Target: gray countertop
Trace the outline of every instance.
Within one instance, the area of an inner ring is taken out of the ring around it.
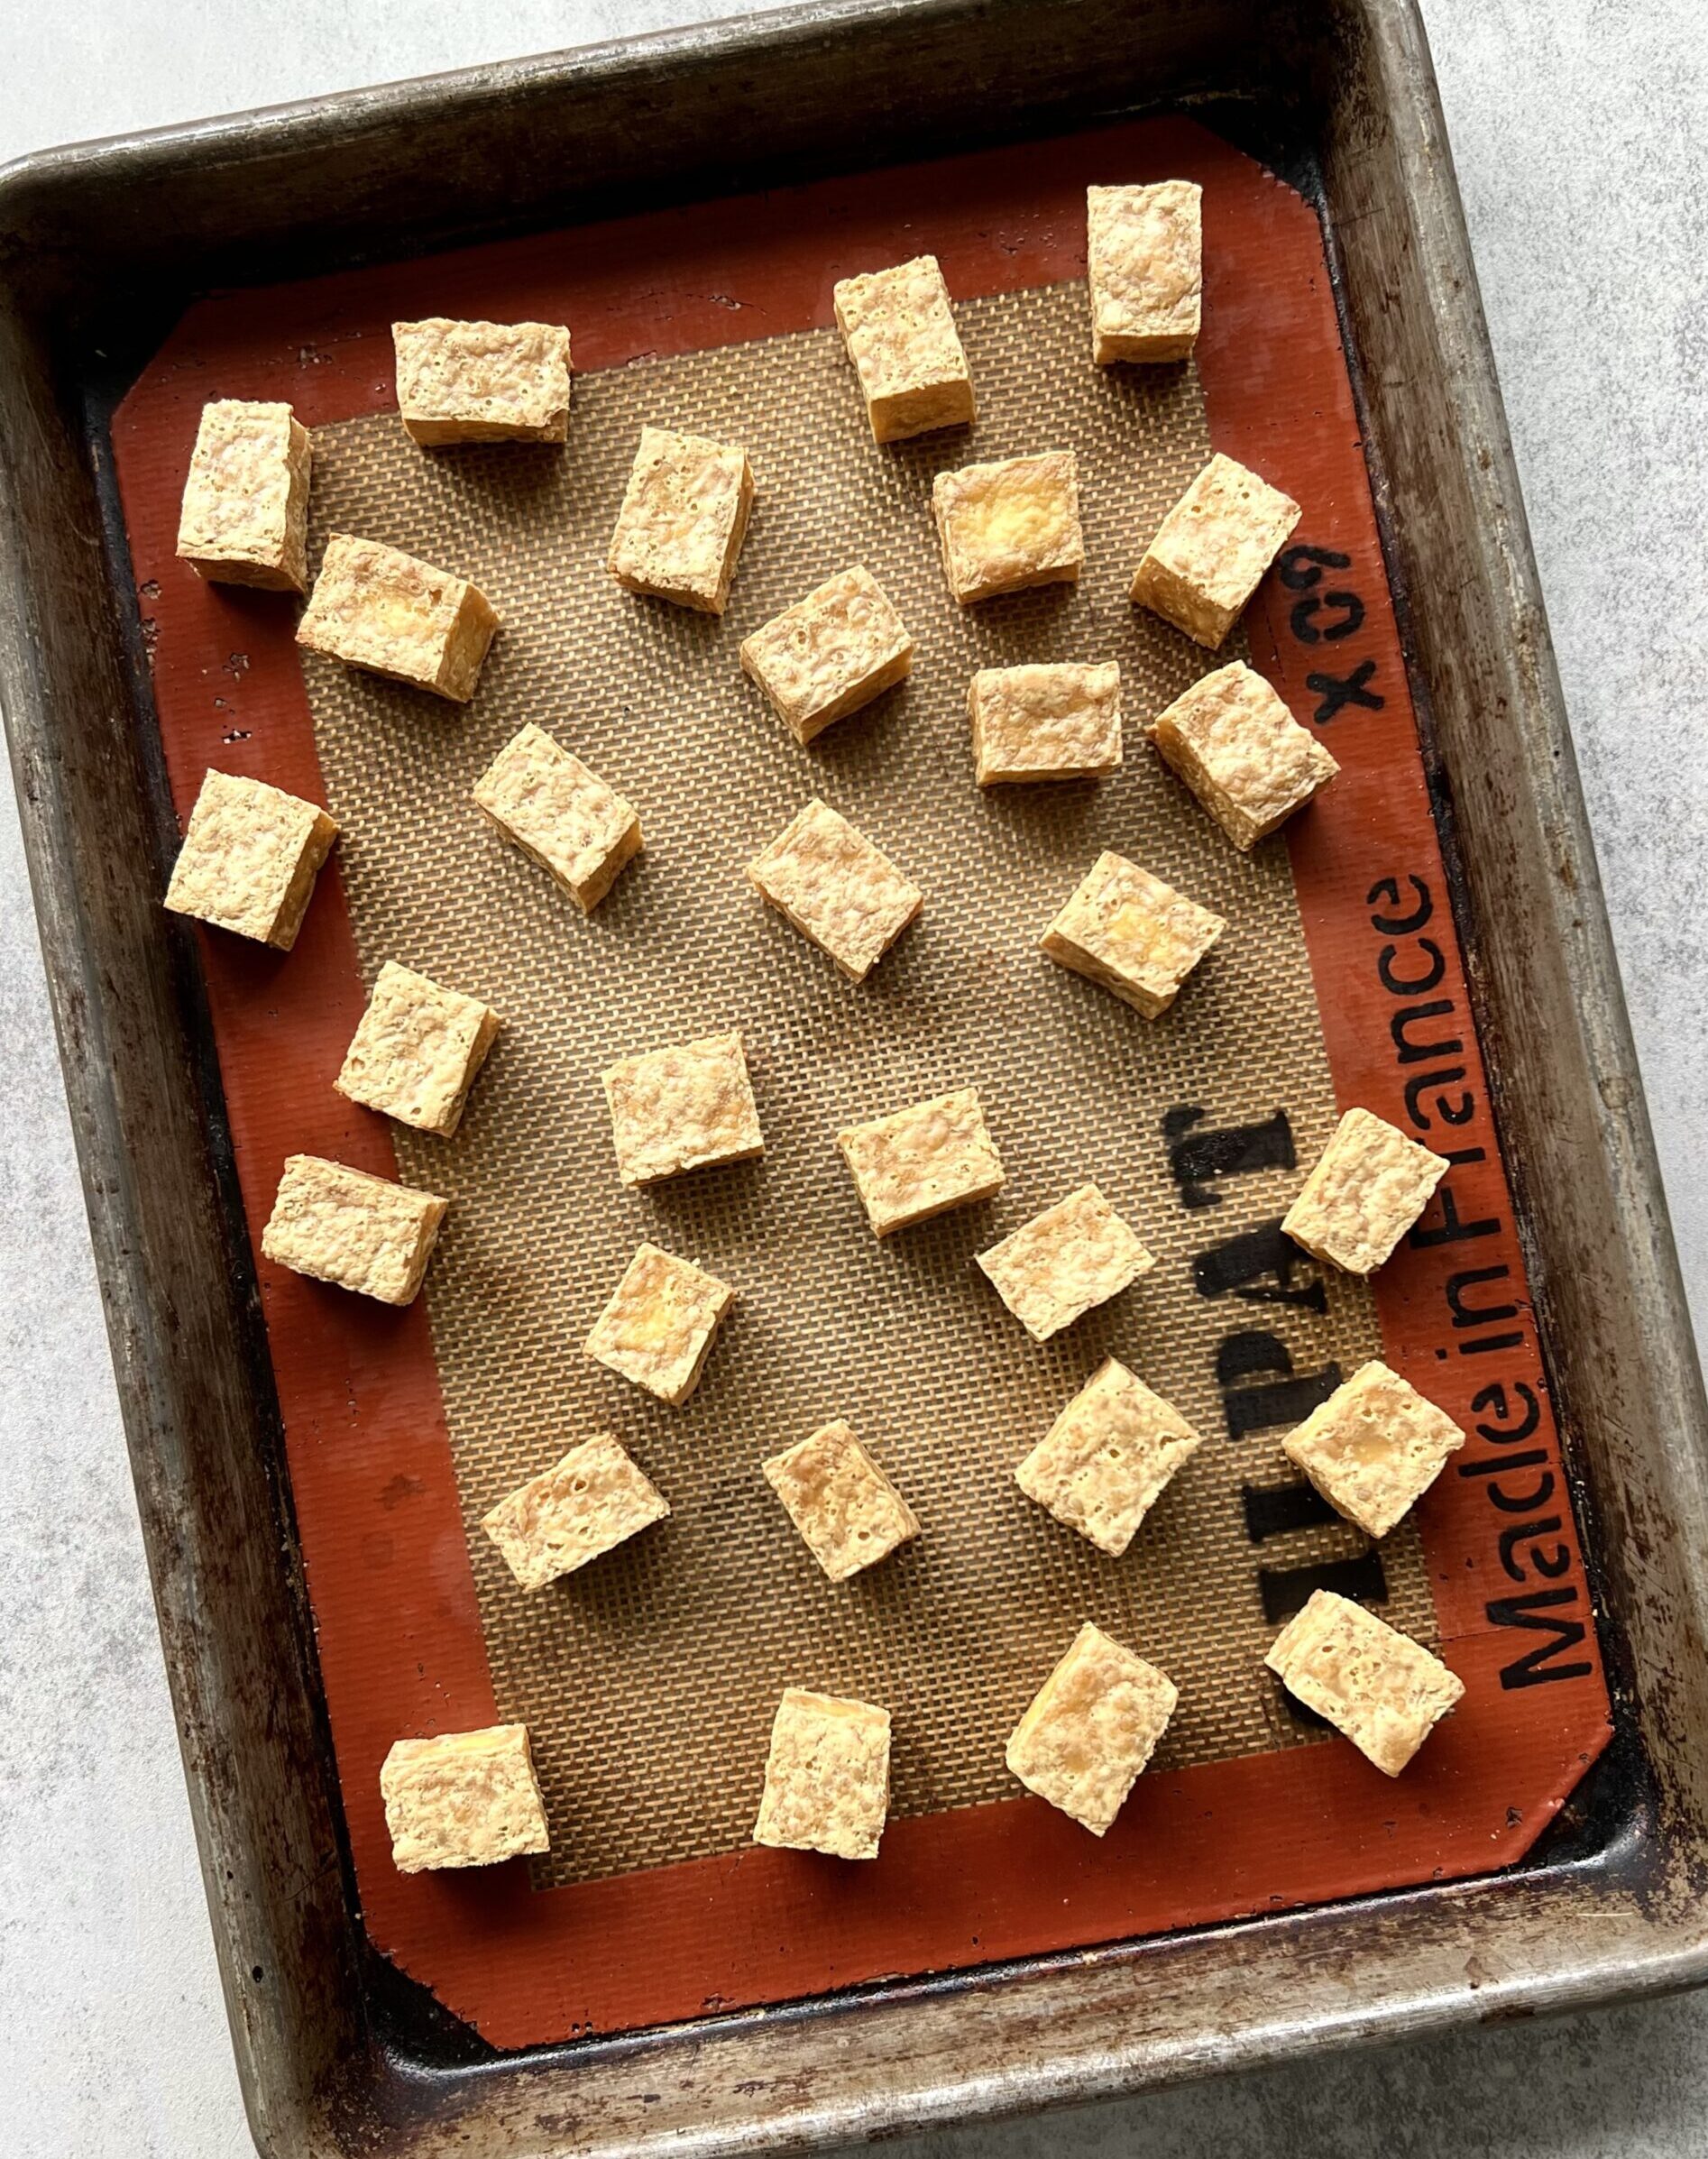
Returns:
[[[1692,1136],[1708,1113],[1708,55],[1700,0],[1424,0],[1693,1309],[1708,1318],[1708,1164]],[[7,1066],[0,1152],[0,2150],[14,2159],[239,2159],[249,2148],[232,2066],[53,1043],[15,818],[0,807],[0,1029]],[[1004,2128],[934,2135],[891,2147],[918,2159],[1104,2152],[1369,2154],[1678,2154],[1708,2151],[1708,1996],[1327,2060]],[[205,0],[17,0],[0,11],[0,161],[32,148],[730,12],[733,0],[514,0],[499,11],[464,0],[297,0],[292,8],[207,7]]]

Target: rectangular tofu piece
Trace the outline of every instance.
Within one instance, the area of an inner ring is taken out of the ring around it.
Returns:
[[[723,614],[755,496],[754,479],[746,452],[738,447],[647,426],[644,427],[607,556],[608,572],[624,589],[715,615]]]
[[[570,334],[565,326],[527,322],[510,324],[432,317],[392,324],[399,409],[403,427],[413,440],[425,446],[512,441],[565,443],[571,396]]]
[[[837,1137],[875,1234],[880,1237],[950,1209],[989,1198],[1003,1187],[1004,1171],[986,1125],[976,1088],[964,1088],[840,1133]]]
[[[837,281],[833,289],[834,315],[857,372],[875,440],[884,443],[972,423],[977,414],[969,367],[952,317],[948,289],[936,257],[925,254],[891,268]]]
[[[774,1722],[760,1808],[753,1836],[758,1845],[820,1852],[849,1860],[875,1859],[887,1814],[891,1720],[887,1710],[856,1700],[789,1688],[783,1696]]]
[[[1116,1296],[1154,1265],[1154,1258],[1094,1184],[1088,1184],[1032,1219],[976,1258],[978,1265],[996,1288],[1006,1305],[1035,1340],[1044,1341],[1079,1318],[1085,1312]]]
[[[1024,1493],[1111,1557],[1123,1557],[1145,1516],[1175,1473],[1201,1445],[1201,1436],[1171,1407],[1114,1357],[1107,1358],[1016,1469],[1015,1480]]]
[[[298,644],[354,666],[462,703],[470,701],[500,619],[491,602],[474,584],[382,544],[341,533],[329,537],[318,576],[297,630]]]
[[[675,1407],[685,1402],[697,1386],[718,1327],[736,1300],[736,1292],[720,1279],[647,1242],[642,1242],[583,1346],[585,1355]]]
[[[449,1203],[443,1198],[317,1157],[296,1154],[287,1159],[271,1215],[262,1233],[262,1250],[266,1258],[292,1271],[393,1305],[409,1305],[418,1293]]]
[[[600,1433],[573,1448],[555,1465],[508,1494],[482,1519],[482,1526],[504,1557],[521,1589],[531,1592],[580,1568],[671,1512],[666,1502],[611,1433]]]
[[[549,874],[586,914],[610,892],[621,868],[642,850],[642,831],[634,808],[541,728],[529,721],[492,762],[473,789],[473,800],[488,819],[529,859]]]
[[[748,876],[758,890],[851,979],[860,982],[923,906],[923,894],[873,842],[838,813],[815,797],[748,867]]]
[[[797,740],[804,746],[826,727],[868,704],[909,674],[915,647],[895,608],[868,569],[857,565],[833,577],[748,637],[739,647],[740,666],[763,691]]]
[[[1295,1697],[1347,1737],[1383,1774],[1398,1777],[1437,1722],[1462,1699],[1465,1687],[1456,1675],[1417,1642],[1336,1592],[1318,1590],[1278,1635],[1264,1660]]]
[[[1100,1838],[1107,1832],[1162,1736],[1178,1703],[1178,1690],[1167,1676],[1088,1622],[1033,1700],[1007,1741],[1007,1767],[1027,1787]]]
[[[1104,776],[1121,767],[1123,755],[1119,666],[1110,664],[1036,664],[981,670],[973,676],[968,694],[978,786]]]
[[[1091,303],[1094,363],[1100,365],[1116,362],[1162,363],[1186,359],[1193,351],[1200,327],[1202,283],[1201,187],[1187,180],[1169,180],[1149,185],[1088,187],[1088,277]]]
[[[309,432],[296,419],[289,403],[228,400],[210,402],[203,409],[182,499],[176,553],[207,581],[299,593],[307,591],[307,525],[312,448]]]
[[[165,896],[165,907],[285,951],[294,945],[320,869],[338,833],[336,822],[319,806],[257,780],[208,769],[204,777]]]
[[[1084,561],[1084,542],[1079,512],[1076,457],[1070,450],[972,465],[938,475],[932,485],[932,507],[941,545],[947,582],[953,597],[963,605],[1040,584],[1078,581]]]
[[[1269,682],[1244,663],[1236,661],[1201,678],[1159,714],[1149,728],[1150,738],[1165,762],[1185,783],[1236,847],[1248,851],[1304,805],[1340,768],[1325,746],[1296,720]]]
[[[840,1582],[879,1561],[920,1532],[920,1521],[901,1494],[867,1453],[847,1423],[837,1419],[762,1465],[764,1475],[779,1497],[799,1533],[831,1581]]]
[[[1283,1232],[1317,1258],[1354,1274],[1369,1275],[1385,1263],[1402,1236],[1415,1225],[1450,1164],[1369,1110],[1355,1107],[1344,1114],[1325,1151],[1282,1220]]]
[[[1299,504],[1237,462],[1218,453],[1213,455],[1162,523],[1142,560],[1132,583],[1131,597],[1208,649],[1219,648],[1302,515]]]
[[[507,1724],[425,1739],[398,1741],[389,1750],[381,1772],[381,1787],[395,1864],[401,1872],[482,1865],[549,1850],[548,1831],[525,1725]]]
[[[764,1142],[739,1033],[729,1033],[624,1059],[608,1068],[601,1076],[611,1117],[620,1176],[625,1186],[642,1186],[710,1164],[752,1159],[763,1153]]]
[[[1155,1019],[1170,1007],[1187,976],[1198,966],[1226,925],[1223,919],[1189,899],[1124,857],[1105,851],[1041,939],[1041,950],[1062,966],[1101,985],[1148,1018]]]
[[[1434,1482],[1449,1456],[1465,1446],[1466,1435],[1449,1416],[1379,1360],[1365,1363],[1281,1442],[1283,1451],[1329,1503],[1375,1539],[1386,1536]]]
[[[348,1098],[422,1131],[448,1137],[457,1130],[471,1088],[500,1027],[498,1014],[480,1000],[440,987],[408,968],[389,960],[383,965],[334,1086]]]

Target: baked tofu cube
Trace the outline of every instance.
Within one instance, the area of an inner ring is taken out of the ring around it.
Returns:
[[[748,868],[748,875],[759,892],[854,981],[861,981],[922,907],[923,895],[877,847],[837,812],[814,798]]]
[[[919,1520],[895,1486],[867,1454],[847,1423],[839,1420],[825,1426],[763,1465],[763,1472],[825,1574],[834,1582],[841,1582],[879,1561],[921,1531]]]
[[[545,730],[530,722],[506,746],[476,785],[472,799],[487,818],[529,859],[548,873],[586,914],[608,894],[621,868],[642,850],[641,826],[634,808]]]
[[[1344,1114],[1327,1146],[1282,1220],[1283,1232],[1316,1257],[1354,1274],[1368,1275],[1384,1264],[1403,1235],[1417,1222],[1450,1163],[1364,1108],[1354,1107]]]
[[[932,504],[941,544],[947,582],[953,597],[963,605],[1040,584],[1078,581],[1084,561],[1084,544],[1079,512],[1076,457],[1070,450],[973,465],[936,476]]]
[[[205,405],[183,493],[176,553],[206,580],[273,590],[306,591],[308,583],[306,547],[312,439],[288,403],[228,400]]]
[[[671,1512],[666,1501],[610,1433],[601,1433],[570,1450],[556,1465],[510,1493],[483,1517],[481,1525],[500,1550],[521,1588],[531,1593],[583,1566]]]
[[[1091,303],[1094,360],[1098,365],[1117,362],[1163,363],[1187,359],[1194,348],[1201,323],[1201,187],[1189,181],[1171,180],[1152,184],[1088,188],[1088,276]]]
[[[645,426],[608,552],[609,573],[624,589],[715,615],[723,614],[755,495],[753,475],[744,450],[699,437]]]
[[[317,1157],[296,1154],[287,1159],[271,1217],[262,1233],[263,1256],[292,1271],[393,1305],[409,1305],[418,1293],[449,1202],[445,1199]]]
[[[1041,939],[1041,949],[1061,966],[1096,981],[1152,1020],[1169,1009],[1183,982],[1226,926],[1224,921],[1123,857],[1105,851]]]
[[[1154,1265],[1154,1258],[1094,1185],[1087,1184],[977,1256],[978,1263],[1009,1309],[1036,1341],[1044,1341],[1079,1318],[1085,1312],[1116,1296]]]
[[[895,610],[868,569],[859,565],[835,576],[744,639],[739,651],[743,670],[760,686],[796,740],[804,745],[829,725],[853,713],[903,679],[911,668],[915,646]]]
[[[1162,522],[1142,560],[1132,584],[1131,598],[1162,617],[1198,644],[1213,649],[1220,647],[1299,520],[1300,506],[1236,461],[1217,453]]]
[[[859,377],[875,440],[884,443],[972,423],[976,416],[972,385],[966,358],[953,322],[948,290],[936,258],[927,254],[889,269],[841,280],[833,287],[834,312]]]
[[[1305,804],[1340,768],[1323,743],[1298,722],[1268,681],[1244,663],[1236,661],[1201,678],[1151,722],[1150,737],[1166,764],[1182,779],[1237,848],[1247,851]]]
[[[1023,1493],[1113,1558],[1124,1555],[1144,1517],[1175,1473],[1201,1444],[1201,1436],[1169,1404],[1111,1356],[1082,1388],[1015,1473]]]
[[[1006,1744],[1006,1765],[1024,1785],[1099,1837],[1106,1833],[1150,1758],[1178,1703],[1178,1689],[1165,1675],[1088,1622],[1029,1707]]]
[[[1111,664],[1036,664],[979,671],[970,681],[969,702],[978,786],[1107,776],[1120,767],[1123,756],[1119,666]]]
[[[855,1700],[791,1688],[785,1692],[774,1723],[755,1842],[772,1847],[815,1851],[847,1860],[875,1859],[887,1814],[891,1720],[887,1710]]]
[[[965,1088],[840,1133],[836,1141],[848,1162],[873,1231],[880,1237],[950,1209],[987,1199],[1001,1189],[1005,1173],[986,1125],[976,1089]]]
[[[481,1000],[443,988],[415,971],[388,960],[382,967],[335,1086],[346,1098],[420,1130],[448,1138],[457,1130],[471,1088],[500,1025],[499,1015]]]
[[[381,1785],[395,1864],[401,1872],[492,1864],[521,1854],[546,1852],[550,1848],[547,1826],[524,1724],[508,1724],[393,1743],[381,1768]]]
[[[314,589],[297,630],[299,646],[460,703],[470,701],[500,619],[488,599],[473,584],[385,545],[336,533],[330,537]]]
[[[707,1165],[751,1159],[763,1153],[764,1143],[739,1033],[730,1033],[620,1060],[601,1074],[611,1117],[620,1179],[626,1186],[642,1186]]]
[[[532,322],[507,324],[437,317],[392,324],[399,413],[405,431],[422,446],[512,441],[561,443],[565,442],[571,393],[570,336],[566,326]]]
[[[673,1406],[681,1406],[695,1390],[720,1323],[735,1300],[736,1291],[716,1277],[647,1242],[642,1242],[583,1346],[584,1354]]]
[[[1264,1661],[1299,1702],[1336,1727],[1382,1772],[1395,1778],[1404,1769],[1437,1723],[1461,1700],[1465,1687],[1456,1675],[1423,1648],[1359,1605],[1335,1593],[1318,1589],[1276,1638]]]
[[[1379,1360],[1366,1363],[1282,1441],[1283,1451],[1329,1503],[1375,1539],[1387,1535],[1433,1483],[1450,1455],[1464,1447],[1466,1436],[1449,1416]]]
[[[209,770],[205,775],[165,896],[164,906],[284,951],[292,949],[317,877],[339,827],[320,807],[260,781]]]

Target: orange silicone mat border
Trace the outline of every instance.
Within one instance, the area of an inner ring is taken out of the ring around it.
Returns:
[[[1307,203],[1198,124],[1168,118],[209,299],[188,313],[115,416],[115,453],[170,786],[182,818],[209,763],[320,798],[320,779],[288,601],[204,583],[173,557],[178,500],[201,404],[211,396],[288,398],[309,426],[385,409],[395,399],[389,322],[416,313],[570,320],[579,371],[829,324],[836,278],[931,248],[958,296],[989,294],[1083,275],[1085,184],[1189,176],[1205,188],[1206,308],[1198,362],[1213,439],[1305,505],[1286,579],[1269,577],[1247,617],[1255,660],[1308,721],[1349,682],[1357,694],[1325,727],[1342,776],[1288,836],[1336,1090],[1462,1154],[1421,1226],[1451,1240],[1402,1248],[1374,1285],[1388,1358],[1467,1426],[1473,1444],[1426,1500],[1420,1523],[1446,1655],[1468,1683],[1465,1702],[1397,1783],[1340,1742],[1146,1777],[1101,1842],[1029,1797],[891,1824],[878,1860],[861,1867],[761,1849],[534,1893],[523,1866],[404,1878],[390,1864],[377,1771],[395,1737],[488,1723],[495,1714],[424,1304],[394,1313],[257,1261],[363,1918],[373,1943],[499,2047],[521,2047],[811,1996],[886,1976],[932,1973],[1486,1870],[1520,1858],[1610,1737],[1607,1699],[1516,1232],[1472,1022],[1321,240]],[[364,998],[335,855],[290,957],[198,932],[243,1204],[258,1236],[286,1153],[309,1150],[395,1175],[390,1139],[329,1086]],[[1533,1649],[1548,1652],[1545,1683],[1510,1683]],[[1567,1656],[1545,1630],[1553,1617],[1584,1630]]]

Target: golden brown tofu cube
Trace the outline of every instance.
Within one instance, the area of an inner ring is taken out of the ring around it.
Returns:
[[[1022,1491],[1111,1557],[1124,1555],[1145,1516],[1178,1469],[1201,1446],[1201,1436],[1168,1403],[1111,1356],[1082,1388],[1015,1473]]]
[[[1340,768],[1322,742],[1298,722],[1268,681],[1238,660],[1201,678],[1152,721],[1149,736],[1167,765],[1182,779],[1237,848],[1247,851],[1305,804]]]
[[[977,1090],[968,1087],[840,1133],[836,1142],[847,1160],[873,1231],[880,1237],[946,1211],[988,1198],[1001,1189],[1005,1175],[984,1119]]]
[[[642,850],[641,826],[634,808],[546,731],[530,722],[505,747],[477,784],[472,799],[490,822],[535,863],[547,872],[586,914],[609,893],[620,869]]]
[[[653,596],[700,611],[721,615],[725,608],[755,495],[753,475],[744,450],[692,436],[645,426],[610,546],[607,566],[613,579],[630,593]]]
[[[1330,1504],[1376,1539],[1387,1535],[1434,1482],[1449,1456],[1465,1445],[1465,1434],[1452,1419],[1381,1361],[1368,1361],[1282,1441],[1283,1451]]]
[[[1386,1262],[1400,1238],[1417,1221],[1450,1164],[1368,1110],[1356,1107],[1344,1114],[1327,1146],[1283,1219],[1282,1231],[1316,1257],[1352,1273],[1368,1276]]]
[[[1169,1009],[1183,982],[1226,928],[1225,922],[1118,854],[1104,852],[1040,941],[1042,950],[1059,964],[1097,983],[1151,1019]]]
[[[1155,1263],[1153,1257],[1094,1185],[1087,1185],[1031,1220],[976,1258],[1007,1307],[1036,1341],[1044,1341],[1129,1286]]]
[[[583,1346],[585,1355],[675,1407],[685,1402],[697,1386],[717,1329],[737,1296],[730,1286],[692,1263],[643,1241]]]
[[[395,1864],[401,1872],[492,1864],[519,1855],[546,1852],[550,1847],[548,1831],[525,1725],[510,1724],[393,1743],[381,1771],[381,1786]]]
[[[1417,1642],[1336,1593],[1318,1590],[1276,1638],[1264,1660],[1295,1698],[1341,1731],[1384,1775],[1398,1777],[1437,1723],[1462,1698],[1465,1687],[1456,1675]]]
[[[520,1587],[531,1592],[583,1566],[671,1512],[667,1502],[613,1436],[602,1432],[570,1450],[556,1465],[508,1494],[482,1518],[482,1526],[501,1553]]]
[[[965,354],[954,326],[948,290],[937,258],[926,254],[895,267],[839,281],[832,289],[835,316],[859,377],[875,440],[884,443],[972,423],[976,416],[972,386]]]
[[[284,951],[292,949],[321,868],[339,829],[325,810],[264,783],[209,769],[205,776],[165,896],[164,906]]]
[[[746,639],[739,650],[742,668],[762,689],[790,731],[803,746],[829,725],[853,713],[903,679],[911,668],[915,646],[895,610],[869,572],[858,565],[830,580]]]
[[[1166,1728],[1178,1700],[1178,1690],[1167,1676],[1088,1622],[1028,1708],[1008,1741],[1006,1759],[1010,1769],[1027,1787],[1099,1837],[1106,1834]]]
[[[528,322],[508,324],[434,317],[392,324],[399,413],[405,431],[422,446],[512,441],[562,443],[566,440],[571,384],[569,331],[564,326]]]
[[[176,553],[205,579],[272,590],[306,591],[308,582],[306,547],[312,441],[288,403],[219,400],[204,407],[183,495]]]
[[[978,786],[1106,776],[1120,767],[1123,757],[1119,666],[1114,662],[1096,665],[1036,664],[978,671],[969,684],[969,699]]]
[[[1142,560],[1132,584],[1131,597],[1200,644],[1214,650],[1222,644],[1302,514],[1297,503],[1236,461],[1217,453],[1165,519]]]
[[[390,547],[345,534],[330,536],[318,576],[297,631],[298,644],[362,669],[423,689],[454,702],[469,702],[500,620],[487,598],[473,584]]]
[[[607,1069],[601,1076],[611,1116],[620,1175],[624,1185],[641,1186],[714,1163],[752,1159],[763,1153],[764,1144],[740,1034],[733,1032],[624,1059]]]
[[[262,1245],[264,1257],[294,1272],[396,1306],[409,1305],[418,1291],[448,1204],[445,1199],[312,1155],[288,1157]]]
[[[941,545],[947,581],[953,597],[963,605],[1040,584],[1078,581],[1084,561],[1084,542],[1079,512],[1076,456],[1070,450],[978,464],[938,475],[932,486],[932,507]]]
[[[923,896],[878,848],[838,813],[814,798],[748,868],[748,875],[759,892],[852,979],[860,982],[921,909]]]
[[[1201,188],[1189,181],[1171,180],[1152,184],[1088,188],[1088,271],[1093,326],[1093,357],[1097,365],[1116,362],[1163,363],[1182,360],[1191,354],[1199,331],[1202,291]]]
[[[815,1851],[847,1860],[875,1859],[887,1814],[891,1720],[887,1710],[855,1700],[791,1688],[785,1693],[774,1723],[755,1842],[772,1847]]]
[[[500,1028],[499,1015],[479,1000],[442,988],[412,970],[389,960],[381,969],[335,1086],[346,1098],[420,1130],[448,1137],[457,1130],[471,1088]]]
[[[764,1475],[782,1502],[795,1527],[831,1581],[840,1582],[873,1565],[920,1532],[919,1520],[891,1482],[872,1460],[845,1421],[830,1423],[762,1465]]]

